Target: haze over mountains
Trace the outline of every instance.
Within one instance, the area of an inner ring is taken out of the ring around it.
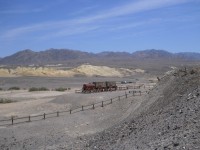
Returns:
[[[124,52],[110,52],[110,51],[98,53],[97,54],[74,50],[64,49],[51,49],[47,50],[38,52],[35,52],[31,50],[24,50],[3,58],[0,58],[0,64],[3,65],[32,65],[30,64],[41,65],[63,63],[67,63],[70,61],[73,63],[78,62],[76,63],[85,62],[83,63],[91,62],[95,59],[96,61],[101,60],[108,61],[112,59],[118,59],[122,60],[133,59],[131,60],[138,59],[142,60],[145,59],[175,59],[191,61],[192,60],[200,60],[200,53],[185,52],[179,53],[172,53],[162,50],[156,50],[152,49],[152,50],[137,51],[132,53]]]

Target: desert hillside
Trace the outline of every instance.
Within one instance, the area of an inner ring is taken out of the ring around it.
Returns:
[[[104,66],[83,65],[79,66],[79,67],[67,70],[64,70],[46,67],[18,67],[14,69],[10,69],[2,68],[0,70],[0,77],[6,77],[25,76],[40,76],[57,77],[64,77],[83,76],[96,76],[115,77],[121,77],[133,75],[136,73],[144,73],[145,71],[141,69],[137,69],[133,70],[122,68],[113,68],[105,66]]]
[[[96,149],[107,150],[112,149],[119,150],[123,149],[130,150],[137,150],[147,149],[145,150],[177,149],[184,150],[182,149],[200,150],[200,134],[199,130],[200,126],[200,80],[200,68],[191,68],[189,69],[181,69],[172,71],[162,78],[155,88],[151,91],[149,93],[143,101],[139,108],[135,111],[127,118],[123,121],[104,131],[91,136],[87,136],[77,139],[76,144],[72,145],[73,148],[82,149]],[[59,146],[63,148],[66,146]]]

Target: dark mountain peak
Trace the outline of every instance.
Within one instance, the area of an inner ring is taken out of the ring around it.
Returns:
[[[109,51],[105,51],[97,54],[98,56],[109,57],[130,57],[130,53],[126,52],[115,52]]]
[[[142,58],[169,58],[173,56],[173,54],[169,52],[164,50],[159,50],[151,49],[149,50],[137,51],[133,53],[134,58],[135,57]]]
[[[29,49],[25,49],[25,50],[20,51],[14,54],[20,54],[27,53],[25,54],[35,53],[35,52]]]
[[[44,50],[46,51],[35,52],[31,50],[27,49],[16,53],[10,56],[5,57],[1,59],[0,60],[0,64],[3,65],[28,65],[33,64],[38,65],[55,64],[62,63],[60,64],[74,65],[86,63],[107,64],[115,64],[117,63],[130,64],[130,62],[134,62],[134,60],[138,61],[139,60],[159,60],[163,61],[167,60],[168,63],[169,60],[175,60],[179,59],[186,60],[200,60],[200,53],[178,53],[174,54],[166,51],[164,50],[157,50],[153,49],[140,51],[133,52],[132,54],[127,52],[117,52],[107,51],[95,54],[94,53],[90,53],[77,50],[65,49],[56,49],[50,48],[52,49]]]
[[[179,58],[183,59],[192,60],[199,60],[200,58],[200,53],[190,52],[182,52],[178,53],[175,53],[174,55]]]
[[[27,50],[23,50],[16,53],[10,56],[8,56],[2,59],[8,58],[8,60],[11,56],[16,58],[23,57],[31,57],[37,53],[29,49],[25,49]]]
[[[31,50],[24,50],[16,53],[10,56],[4,58],[0,60],[0,64],[11,64],[20,65],[39,64],[43,64],[56,63],[60,63],[71,60],[82,59],[86,59],[92,57],[93,55],[87,52],[82,52],[77,50],[61,49],[48,49],[48,50],[37,52],[35,52]]]

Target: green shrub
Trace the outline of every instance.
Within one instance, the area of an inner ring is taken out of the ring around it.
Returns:
[[[37,87],[33,87],[29,89],[29,92],[38,91],[49,91],[49,89],[45,87],[35,88]]]
[[[39,91],[49,91],[49,89],[45,87],[41,87],[40,86]]]
[[[1,104],[9,103],[14,102],[9,99],[7,99],[1,98],[0,101]]]
[[[69,89],[67,88],[59,87],[61,88],[56,88],[55,91],[58,91],[63,92]]]
[[[20,87],[11,87],[7,90],[20,90]]]
[[[38,91],[38,88],[34,87],[30,87],[32,88],[29,88],[29,92],[36,91]]]

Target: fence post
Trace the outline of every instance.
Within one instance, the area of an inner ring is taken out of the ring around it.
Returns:
[[[126,96],[127,99],[127,93],[125,94]]]
[[[112,103],[112,97],[111,99],[111,105]]]
[[[14,124],[14,120],[13,116],[11,116],[12,126]]]
[[[84,111],[84,107],[83,109],[84,106],[82,106],[82,111]]]
[[[44,116],[43,120],[44,119],[45,121],[46,114],[44,113],[43,117]]]
[[[72,111],[70,108],[70,115]]]
[[[94,104],[93,105],[93,109],[95,109]]]
[[[134,97],[134,92],[136,91],[133,91],[133,95]]]
[[[103,100],[102,103],[102,107],[104,107],[103,104]]]
[[[28,121],[31,122],[31,118],[29,114],[28,120],[29,119]]]
[[[59,111],[57,111],[57,117],[59,117]]]

